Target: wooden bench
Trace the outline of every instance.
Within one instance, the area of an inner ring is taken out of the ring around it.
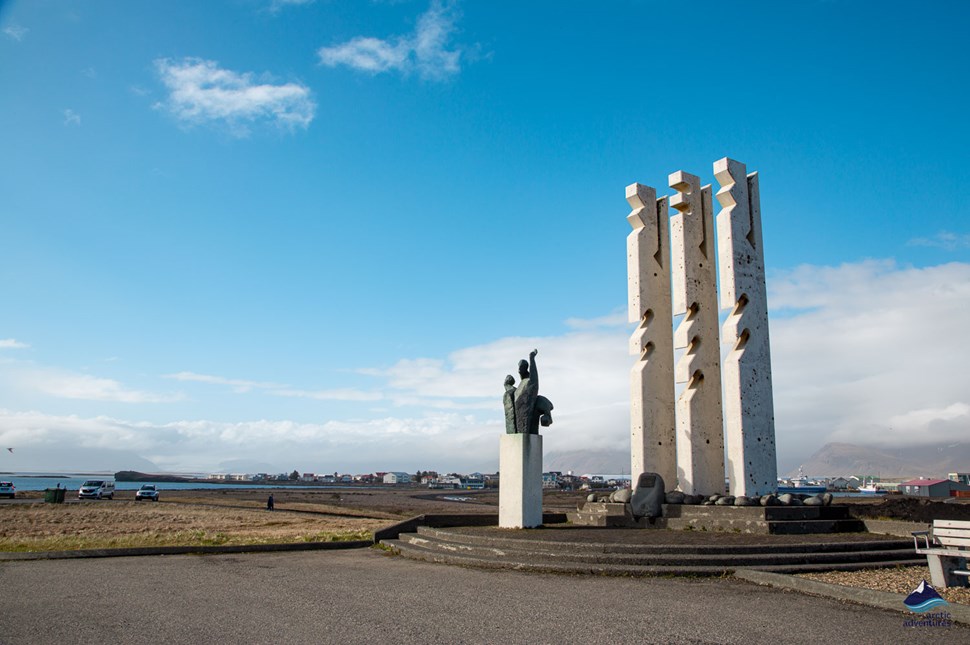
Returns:
[[[970,576],[967,559],[970,554],[970,521],[946,520],[934,520],[931,531],[912,532],[916,554],[926,555],[931,576],[931,584],[936,588],[957,587],[967,587]],[[918,544],[921,538],[924,545]]]

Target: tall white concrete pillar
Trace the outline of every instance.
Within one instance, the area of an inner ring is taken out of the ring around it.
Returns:
[[[727,158],[714,162],[714,173],[721,187],[716,196],[722,208],[717,217],[721,295],[721,308],[732,308],[723,328],[723,342],[730,347],[723,366],[725,430],[731,495],[759,496],[777,491],[777,471],[767,305],[759,194],[757,172],[747,175],[745,164]]]
[[[675,381],[686,384],[677,401],[677,455],[679,488],[685,493],[707,495],[724,492],[724,451],[715,259],[711,187],[701,188],[698,176],[679,171],[669,175],[669,185],[678,192],[670,198],[670,205],[679,212],[671,218],[671,233],[673,288],[672,306],[674,315],[685,315],[674,333],[674,348],[685,350],[675,367]]]
[[[627,239],[628,271],[629,322],[639,324],[630,340],[630,353],[638,358],[631,371],[631,475],[633,482],[642,472],[653,472],[661,475],[668,489],[674,490],[677,481],[676,442],[673,371],[673,350],[671,330],[670,263],[670,242],[667,198],[657,199],[654,188],[635,183],[626,187],[626,198],[632,209],[627,219],[633,229]]]
[[[542,436],[537,434],[520,433],[501,435],[500,443],[499,527],[504,528],[534,528],[542,525]]]

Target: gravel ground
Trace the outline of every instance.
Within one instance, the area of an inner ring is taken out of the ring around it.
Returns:
[[[845,586],[904,594],[909,594],[917,587],[922,580],[930,581],[929,567],[925,566],[903,567],[891,569],[880,569],[851,572],[836,572],[805,574],[800,574],[798,577]],[[966,605],[970,605],[970,588],[936,589],[944,599],[951,603]]]

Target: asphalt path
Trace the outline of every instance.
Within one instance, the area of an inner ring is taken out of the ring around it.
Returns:
[[[411,561],[373,549],[344,551],[192,556],[163,556],[0,563],[0,643],[21,645],[36,643],[496,643],[835,643],[970,643],[970,627],[904,627],[908,615],[762,587],[731,579],[631,578],[529,574],[510,571],[485,571]]]

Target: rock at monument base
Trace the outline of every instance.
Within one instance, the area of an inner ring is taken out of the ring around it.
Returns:
[[[659,474],[645,472],[640,475],[630,500],[631,508],[634,517],[640,518],[644,517],[649,518],[661,517],[663,513],[662,506],[665,499],[665,487],[663,479]]]
[[[824,505],[823,500],[818,496],[813,496],[806,498],[802,503],[807,506],[820,506]]]
[[[736,506],[743,507],[758,506],[760,503],[760,499],[756,497],[752,498],[747,496],[736,496],[734,504]]]
[[[795,497],[790,493],[786,493],[777,497],[777,502],[781,505],[791,505]]]
[[[688,505],[697,505],[701,504],[705,501],[705,497],[702,495],[693,495],[689,494],[684,496],[683,504]]]
[[[665,494],[665,502],[668,504],[681,504],[685,503],[686,496],[683,492],[679,491],[672,491]]]
[[[715,505],[722,506],[730,506],[734,504],[735,500],[734,496],[724,496],[719,498],[715,501]]]
[[[718,499],[722,497],[722,495],[718,494],[713,494],[708,497],[707,500],[708,501],[712,503],[715,503]]]
[[[594,493],[592,493],[587,496],[586,501],[589,502],[596,502],[597,500],[597,495]]]
[[[610,501],[617,503],[626,503],[630,502],[633,493],[631,489],[624,488],[613,492],[610,496]]]
[[[831,493],[826,492],[820,495],[820,497],[823,501],[823,505],[828,506],[832,504],[834,497]]]
[[[768,494],[761,497],[759,501],[760,505],[765,507],[778,505],[778,500],[776,496],[772,494]]]

